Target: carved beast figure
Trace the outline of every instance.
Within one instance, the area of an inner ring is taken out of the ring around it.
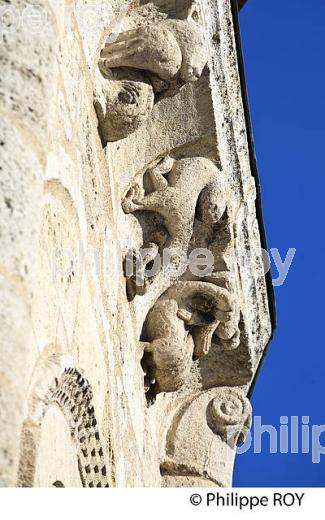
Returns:
[[[118,73],[112,74],[101,80],[101,92],[95,96],[94,104],[99,124],[99,129],[103,143],[117,141],[134,132],[145,122],[152,110],[154,105],[154,93],[151,84],[147,81],[139,74],[135,73],[131,75],[127,74],[123,70],[119,70]]]
[[[156,388],[158,392],[165,392],[176,391],[184,385],[189,377],[193,361],[203,356],[209,351],[213,334],[225,349],[231,350],[237,348],[239,344],[239,331],[238,327],[239,315],[235,301],[227,290],[206,282],[191,281],[176,283],[159,299],[148,315],[144,329],[144,336],[147,341],[143,343],[145,354],[145,367],[156,382]]]
[[[122,206],[125,213],[132,213],[139,210],[144,210],[158,213],[163,219],[165,227],[169,235],[164,245],[171,253],[171,258],[174,251],[177,255],[187,252],[192,234],[196,210],[199,204],[200,219],[208,226],[215,224],[220,220],[225,212],[227,203],[225,192],[226,181],[222,172],[216,167],[212,161],[202,157],[198,157],[175,160],[168,156],[147,170],[152,185],[153,191],[147,195],[139,184],[133,184],[122,202]],[[150,263],[157,252],[157,246],[152,244],[154,255],[147,255]],[[202,203],[198,204],[202,194]],[[142,280],[145,276],[138,276]],[[146,264],[142,267],[145,271]]]
[[[164,81],[174,80],[177,76],[185,82],[194,82],[200,77],[207,62],[207,49],[202,27],[193,20],[177,20],[167,19],[155,25],[149,25],[121,33],[115,43],[110,43],[101,51],[102,67],[106,69],[121,67],[127,67],[144,70],[157,76]]]
[[[104,78],[101,95],[95,94],[95,108],[98,116],[100,132],[105,144],[110,141],[115,141],[126,137],[140,127],[150,115],[154,104],[155,94],[163,92],[167,95],[174,95],[180,87],[189,82],[194,82],[200,77],[207,62],[208,56],[206,41],[202,26],[193,17],[195,12],[191,7],[186,10],[185,19],[164,19],[157,22],[121,33],[116,41],[107,43],[101,53],[99,64],[99,68]],[[131,91],[131,83],[134,83],[132,95],[123,95],[123,91]]]

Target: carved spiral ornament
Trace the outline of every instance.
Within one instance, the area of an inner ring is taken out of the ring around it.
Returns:
[[[234,432],[237,432],[236,437],[236,443],[240,443],[244,441],[245,436],[243,430],[249,429],[251,424],[251,406],[249,401],[243,392],[237,389],[227,388],[220,388],[212,401],[210,401],[208,409],[209,411],[209,424],[212,430],[223,438],[227,439],[228,434],[233,437]]]

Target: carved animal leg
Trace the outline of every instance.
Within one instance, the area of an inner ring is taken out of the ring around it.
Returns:
[[[161,194],[158,192],[154,192],[150,194],[143,196],[143,191],[139,185],[135,185],[131,187],[127,195],[122,203],[122,206],[125,213],[131,213],[135,211],[140,210],[156,211],[164,216],[159,210],[163,200]]]
[[[121,34],[116,42],[107,44],[101,53],[101,58],[106,60],[104,65],[112,68],[119,67],[128,67],[150,71],[156,74],[163,80],[170,80],[177,74],[181,67],[182,63],[182,54],[175,38],[171,32],[166,27],[159,26],[151,26],[141,27],[135,30],[127,31]]]
[[[136,54],[140,47],[143,43],[141,39],[137,38],[131,38],[125,40],[112,43],[105,47],[101,53],[101,57],[104,61],[105,67],[112,68],[124,67],[131,66],[129,63],[132,57]]]
[[[218,322],[207,326],[194,328],[192,334],[194,341],[195,348],[194,349],[194,355],[198,358],[205,356],[209,351],[211,346],[212,338],[217,326],[218,326]]]
[[[142,208],[139,208],[139,201],[141,201],[144,197],[144,192],[142,188],[137,184],[133,184],[135,185],[132,185],[127,194],[122,202],[122,207],[124,212],[128,214],[128,213],[132,213]]]
[[[148,170],[150,180],[155,191],[162,191],[168,186],[168,182],[163,176],[171,171],[175,162],[176,161],[169,156],[167,156],[155,166]]]

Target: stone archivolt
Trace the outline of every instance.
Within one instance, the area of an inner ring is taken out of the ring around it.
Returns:
[[[49,408],[54,405],[59,406],[69,426],[71,438],[76,448],[80,478],[83,487],[109,487],[107,476],[107,470],[103,447],[100,437],[94,407],[92,401],[93,397],[92,390],[88,381],[76,368],[66,365],[66,356],[55,354],[40,359],[36,368],[30,396],[28,400],[29,404],[28,415],[23,424],[21,440],[21,454],[18,477],[18,484],[22,487],[33,487],[38,450],[43,420]]]

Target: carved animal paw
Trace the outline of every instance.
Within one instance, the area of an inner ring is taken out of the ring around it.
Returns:
[[[126,196],[122,202],[122,207],[124,212],[128,214],[133,212],[139,209],[139,205],[144,196],[144,191],[138,184],[134,184],[136,185],[131,186]]]
[[[153,172],[163,175],[171,171],[175,162],[175,159],[174,159],[168,155],[167,155],[153,168],[152,169]]]
[[[238,329],[231,339],[227,340],[222,340],[219,339],[221,345],[224,350],[229,351],[235,350],[239,347],[240,343],[240,332]]]

